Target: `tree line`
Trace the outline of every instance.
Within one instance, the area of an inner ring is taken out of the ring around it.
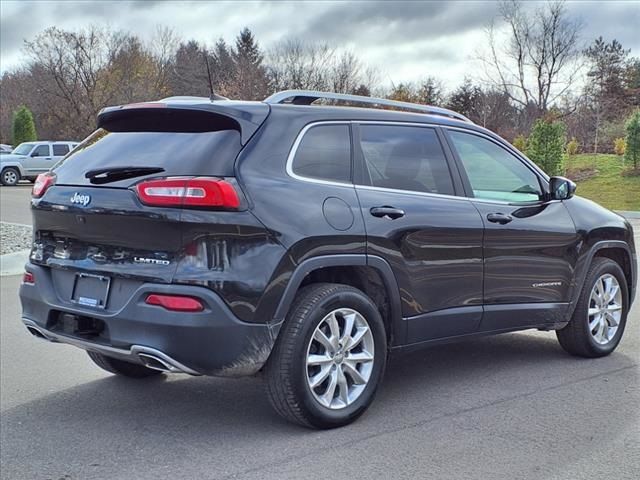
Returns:
[[[82,139],[94,129],[96,114],[106,106],[151,100],[176,95],[209,96],[210,86],[218,94],[232,99],[261,100],[275,91],[287,89],[309,89],[378,96],[451,108],[510,140],[528,137],[536,120],[563,121],[567,138],[575,142],[579,151],[613,152],[615,140],[624,136],[624,121],[640,104],[640,58],[634,57],[615,39],[609,42],[600,37],[585,45],[581,37],[583,25],[569,16],[563,2],[549,2],[526,12],[519,1],[511,0],[500,3],[499,17],[486,27],[486,41],[477,54],[478,66],[458,85],[446,85],[434,75],[419,81],[393,83],[386,87],[379,69],[365,64],[356,53],[326,43],[287,39],[264,50],[250,29],[244,28],[231,43],[222,38],[210,45],[192,40],[180,40],[172,29],[160,27],[148,42],[132,33],[96,26],[70,31],[53,27],[24,42],[24,66],[4,73],[0,79],[0,139],[4,144],[12,141],[12,114],[25,105],[33,114],[39,137],[45,139]]]

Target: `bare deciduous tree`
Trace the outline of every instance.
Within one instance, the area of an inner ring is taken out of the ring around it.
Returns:
[[[173,36],[170,30],[159,30],[154,51],[142,43],[138,37],[128,33],[93,26],[77,31],[67,31],[54,27],[47,29],[33,40],[25,43],[25,51],[30,59],[29,71],[37,86],[30,94],[38,97],[37,102],[44,102],[45,106],[42,110],[47,122],[60,122],[59,136],[67,135],[71,138],[81,138],[94,128],[96,115],[105,106],[145,100],[162,96],[168,92],[167,80]]]
[[[488,26],[486,33],[490,51],[481,54],[480,59],[484,66],[487,79],[493,86],[500,89],[515,103],[523,107],[533,104],[539,112],[546,112],[551,104],[561,96],[567,93],[574,83],[580,71],[578,63],[581,57],[581,49],[579,36],[582,26],[581,21],[569,18],[563,1],[549,2],[533,11],[526,11],[522,3],[517,0],[508,0],[500,3],[500,19],[505,28],[506,42],[502,37],[499,26],[493,22]]]
[[[327,44],[319,43],[306,43],[299,39],[290,39],[279,43],[269,51],[267,58],[268,72],[272,90],[294,89],[331,90],[339,93],[370,92],[376,77],[375,71],[365,67],[353,52],[345,51],[341,52]]]

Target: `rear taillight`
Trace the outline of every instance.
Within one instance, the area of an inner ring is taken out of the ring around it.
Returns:
[[[185,296],[181,296],[157,294],[151,294],[146,297],[145,303],[151,305],[160,306],[170,311],[189,312],[200,312],[204,310],[203,304],[196,298]]]
[[[231,183],[223,179],[198,177],[196,178],[172,178],[148,180],[136,185],[135,189],[141,202],[147,205],[173,207],[208,207],[236,209],[240,206],[240,200],[237,191]]]
[[[43,196],[47,189],[55,183],[56,176],[48,171],[47,173],[39,174],[36,179],[32,191],[32,197],[39,198]]]
[[[24,272],[22,280],[23,285],[24,284],[31,284],[31,285],[35,284],[35,276],[30,272]]]

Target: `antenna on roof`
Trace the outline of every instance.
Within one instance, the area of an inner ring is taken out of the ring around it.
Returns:
[[[203,52],[207,71],[208,81],[210,92],[210,97],[209,97],[212,102],[216,100],[228,100],[228,98],[217,94],[214,92],[213,83],[207,52]]]
[[[208,81],[210,92],[210,100],[212,101],[216,100],[217,95],[215,93],[213,87],[213,83],[211,73],[208,56],[206,49],[203,53],[205,61],[207,71]]]

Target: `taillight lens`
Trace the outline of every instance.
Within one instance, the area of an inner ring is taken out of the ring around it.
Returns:
[[[56,176],[48,171],[47,173],[39,174],[36,179],[32,191],[32,197],[39,198],[43,196],[47,189],[55,183]]]
[[[24,272],[22,280],[23,285],[24,284],[35,284],[35,276],[30,272]]]
[[[170,311],[189,312],[200,312],[204,310],[203,304],[197,299],[192,297],[157,294],[151,294],[146,297],[145,304],[160,306]]]
[[[183,206],[190,207],[208,207],[236,209],[240,206],[240,200],[235,188],[231,183],[223,179],[198,177],[199,178],[171,178],[150,180],[139,183],[135,188],[139,198],[144,204],[154,206],[179,207]]]

